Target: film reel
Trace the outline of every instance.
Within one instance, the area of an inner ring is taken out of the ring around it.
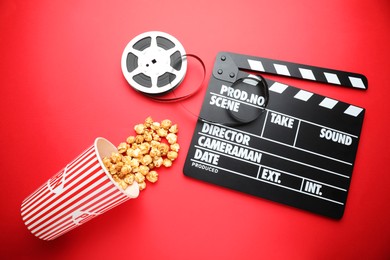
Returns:
[[[187,67],[187,59],[183,59],[186,55],[185,50],[181,43],[174,37],[166,33],[158,31],[149,31],[141,34],[132,39],[125,48],[122,55],[121,66],[123,74],[129,84],[136,90],[149,95],[162,95],[176,88],[182,81],[186,75]]]

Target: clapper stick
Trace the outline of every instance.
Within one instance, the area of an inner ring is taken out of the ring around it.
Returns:
[[[213,72],[216,77],[226,81],[235,82],[238,70],[246,70],[295,78],[342,86],[363,90],[367,90],[368,86],[368,81],[366,77],[361,74],[337,70],[301,64],[259,57],[242,55],[228,52],[222,52],[218,54],[217,62],[220,67],[216,66]]]

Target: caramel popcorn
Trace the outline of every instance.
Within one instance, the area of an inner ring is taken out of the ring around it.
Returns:
[[[177,143],[172,144],[170,145],[170,149],[173,151],[178,152],[180,148],[180,145]]]
[[[146,175],[148,174],[150,170],[148,166],[142,165],[140,166],[139,167],[139,171],[142,175]]]
[[[119,182],[120,187],[124,190],[128,187],[127,183],[125,181],[121,180]]]
[[[163,166],[167,167],[171,167],[172,165],[172,160],[171,160],[167,158],[165,160],[164,158],[162,165],[163,163]]]
[[[154,122],[151,124],[151,128],[152,130],[156,130],[160,128],[160,123],[158,122]]]
[[[131,167],[136,168],[139,166],[139,160],[135,158],[133,158],[132,160],[131,158],[130,165]]]
[[[132,157],[130,156],[123,156],[122,161],[125,165],[131,165],[131,163]]]
[[[135,181],[138,183],[144,182],[145,181],[145,177],[142,173],[138,172],[135,174]]]
[[[129,146],[127,143],[123,142],[121,143],[120,143],[118,147],[118,151],[119,153],[123,153],[126,152]]]
[[[117,163],[121,161],[121,155],[118,153],[112,153],[111,158],[111,162],[113,163]]]
[[[156,130],[156,133],[161,137],[166,137],[168,133],[166,129],[162,128],[160,128]]]
[[[173,144],[177,142],[177,135],[174,133],[169,133],[166,137],[167,140],[169,144]]]
[[[140,144],[144,142],[144,136],[142,135],[137,135],[135,138],[135,142],[136,144]]]
[[[108,170],[111,166],[111,162],[110,158],[105,157],[103,160],[103,163]]]
[[[148,143],[142,143],[139,147],[141,154],[146,154],[148,153],[150,148],[150,144]]]
[[[141,191],[145,189],[146,187],[146,183],[144,182],[140,182],[142,183],[138,183],[139,189]]]
[[[152,133],[146,132],[145,132],[143,136],[144,138],[144,142],[151,142],[153,140],[153,136]]]
[[[174,151],[169,151],[167,155],[167,158],[171,160],[171,161],[175,160],[178,156],[178,153]]]
[[[140,161],[141,164],[146,166],[147,165],[151,164],[153,161],[153,159],[151,155],[150,154],[146,154],[148,155],[143,156]]]
[[[151,182],[154,183],[158,180],[158,173],[155,171],[151,171],[146,175],[146,179]]]
[[[150,116],[146,118],[144,122],[144,126],[148,128],[150,127],[153,122],[152,116],[151,118]]]
[[[123,180],[129,185],[132,185],[134,181],[135,177],[134,178],[134,174],[128,174],[128,176],[127,174]]]
[[[153,140],[156,141],[161,141],[161,137],[156,133],[153,133],[152,136]]]
[[[129,136],[126,140],[127,143],[129,144],[133,144],[135,141],[135,136]]]
[[[124,165],[121,169],[120,171],[123,176],[124,176],[131,172],[132,170],[131,166],[129,165]]]
[[[163,143],[162,143],[158,145],[158,150],[159,150],[161,155],[163,156],[167,154],[169,150],[169,146],[167,144]]]
[[[110,174],[112,175],[116,175],[117,172],[116,167],[115,165],[111,165],[108,170],[109,170]]]
[[[161,156],[161,154],[160,150],[156,147],[152,147],[152,149],[151,149],[149,154],[150,154],[151,157],[156,157]]]
[[[169,128],[169,132],[172,133],[176,134],[177,132],[178,134],[178,126],[179,125],[175,124],[173,125]]]
[[[155,167],[159,167],[161,166],[163,162],[163,158],[161,157],[156,157],[153,159],[153,163]]]
[[[141,149],[137,148],[135,150],[134,148],[130,156],[134,157],[135,158],[139,158],[141,155]]]
[[[145,127],[143,124],[139,124],[135,126],[134,129],[137,134],[140,135],[144,133]]]
[[[168,130],[172,125],[172,124],[171,120],[167,119],[164,120],[160,123],[162,124],[160,124],[163,129]]]
[[[111,175],[113,179],[122,189],[126,189],[130,185],[137,181],[140,190],[146,189],[146,180],[154,184],[158,179],[158,174],[155,169],[162,166],[167,167],[171,167],[173,162],[178,156],[178,152],[180,147],[177,141],[178,125],[172,123],[170,119],[165,119],[160,122],[155,122],[150,116],[145,119],[144,123],[134,125],[135,135],[131,135],[127,137],[126,142],[122,142],[117,146],[118,152],[113,153],[109,156],[102,159],[103,164]]]

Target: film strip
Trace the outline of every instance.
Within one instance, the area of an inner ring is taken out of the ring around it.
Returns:
[[[343,216],[357,151],[365,112],[363,108],[265,78],[269,89],[269,102],[265,109],[259,105],[260,97],[249,90],[230,88],[239,78],[255,77],[246,71],[262,72],[340,85],[360,89],[367,89],[367,80],[363,75],[293,63],[231,53],[221,52],[217,56],[200,115],[194,133],[184,167],[184,174],[191,177],[285,204],[336,219]],[[257,107],[265,111],[254,121],[247,124],[231,126],[236,120],[231,115],[232,111],[239,113],[248,107]]]

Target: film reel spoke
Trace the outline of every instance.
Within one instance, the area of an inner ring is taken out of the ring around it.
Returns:
[[[137,58],[142,57],[143,53],[142,55],[142,51],[140,51],[132,47],[131,49],[131,53],[137,57]]]
[[[158,36],[157,35],[153,35],[151,38],[151,41],[150,48],[158,48],[157,42],[157,38]]]
[[[137,68],[131,72],[128,73],[129,78],[130,77],[133,77],[143,72],[141,70],[139,67]]]
[[[157,86],[158,82],[158,77],[157,76],[153,76],[152,78],[151,76],[151,88],[158,88],[158,84]]]
[[[169,72],[172,74],[171,77],[179,77],[180,75],[180,71],[179,71],[172,67],[172,70]]]

